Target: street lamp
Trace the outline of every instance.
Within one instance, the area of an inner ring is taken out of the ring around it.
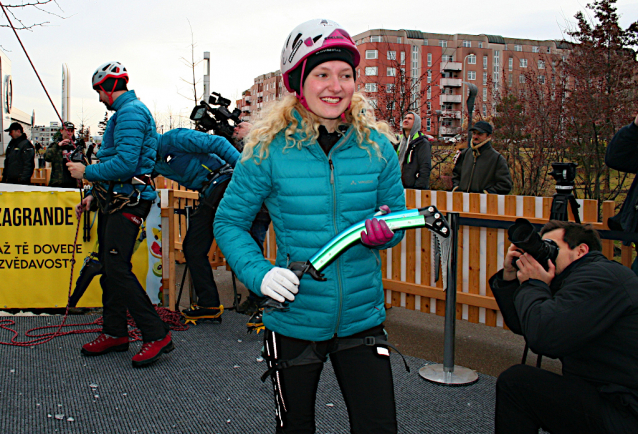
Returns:
[[[465,63],[467,59],[471,56],[475,56],[476,55],[472,53],[465,56],[462,63],[462,99],[461,104],[462,102],[461,113],[461,128],[462,126],[462,121],[464,110],[464,99],[466,95],[466,93],[464,90],[464,84],[466,84],[466,70]],[[468,139],[468,144],[469,142],[469,137]]]

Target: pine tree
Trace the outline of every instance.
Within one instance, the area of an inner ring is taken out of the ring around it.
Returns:
[[[105,116],[103,120],[98,123],[98,134],[102,136],[103,136],[106,129],[106,126],[108,122],[109,118],[108,112],[105,112]]]

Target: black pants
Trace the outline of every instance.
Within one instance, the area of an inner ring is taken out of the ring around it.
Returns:
[[[352,434],[373,434],[396,433],[397,429],[393,382],[389,356],[377,354],[377,347],[364,345],[335,352],[337,337],[327,341],[316,343],[316,351],[323,356],[329,356],[347,407]],[[312,364],[292,366],[275,372],[272,376],[277,412],[277,434],[315,433],[315,404],[317,388],[323,366],[322,361]],[[286,337],[266,329],[265,337],[265,348],[277,354],[276,360],[290,360],[302,353],[312,342]],[[381,325],[347,338],[360,338],[383,334],[383,326]]]
[[[118,337],[128,336],[127,319],[127,308],[142,334],[144,342],[154,341],[165,337],[169,329],[168,325],[161,320],[145,291],[132,271],[131,258],[139,230],[139,226],[126,217],[124,212],[143,219],[149,214],[152,202],[146,200],[140,200],[139,205],[132,207],[126,206],[121,210],[111,214],[106,214],[100,211],[98,215],[98,225],[99,259],[103,266],[103,273],[100,280],[103,291],[103,333]]]
[[[189,225],[183,244],[184,255],[189,268],[197,297],[197,304],[206,307],[216,307],[220,305],[220,299],[208,258],[208,254],[214,240],[213,225],[216,211],[230,180],[226,180],[215,187],[208,197],[202,200],[190,218]]]
[[[499,434],[537,434],[540,427],[552,434],[595,434],[608,433],[612,434],[638,433],[638,420],[628,412],[616,408],[608,401],[602,398],[595,386],[581,379],[573,377],[566,377],[527,365],[516,365],[503,372],[498,378],[496,388],[496,409],[495,432]]]

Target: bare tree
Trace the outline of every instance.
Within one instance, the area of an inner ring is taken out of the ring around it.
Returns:
[[[48,15],[62,19],[66,18],[52,10],[59,9],[60,12],[64,12],[63,11],[56,0],[32,0],[32,1],[17,3],[4,3],[4,8],[7,14],[10,16],[16,30],[30,30],[36,27],[41,27],[51,23],[49,21],[27,22],[22,18],[26,9],[34,9],[40,12],[37,16]],[[9,23],[0,23],[0,27],[11,27]]]
[[[194,42],[194,38],[193,34],[192,27],[188,19],[189,26],[191,33],[191,43],[190,45],[191,55],[189,60],[184,57],[181,58],[182,63],[189,68],[193,76],[189,79],[180,78],[181,80],[191,86],[193,92],[192,99],[195,105],[198,104],[200,99],[198,95],[197,86],[201,80],[197,80],[195,69],[204,59],[195,60],[195,49],[196,43]],[[191,99],[192,98],[178,92],[179,95],[187,99]]]

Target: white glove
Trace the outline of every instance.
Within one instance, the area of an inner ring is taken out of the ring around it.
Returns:
[[[264,277],[261,284],[261,291],[262,295],[267,296],[279,302],[292,301],[295,299],[294,294],[298,294],[299,279],[292,271],[284,268],[276,267],[270,270]]]

